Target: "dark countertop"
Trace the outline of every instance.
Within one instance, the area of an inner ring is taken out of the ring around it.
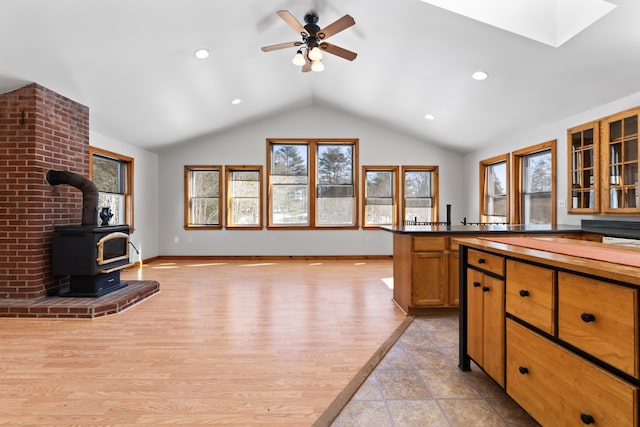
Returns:
[[[449,226],[445,225],[419,226],[382,226],[381,229],[389,232],[401,234],[435,234],[433,235],[444,234],[448,235],[455,234],[476,234],[493,233],[500,234],[519,233],[538,234],[561,233],[569,232],[576,233],[583,231],[580,225],[550,225],[546,224],[544,225],[453,225]]]

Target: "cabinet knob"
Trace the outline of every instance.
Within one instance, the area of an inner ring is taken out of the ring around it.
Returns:
[[[528,368],[524,367],[525,366],[520,366],[518,369],[519,373],[523,375],[530,373],[529,372]]]
[[[595,422],[594,417],[588,414],[582,413],[581,412],[580,417],[581,421],[587,425],[596,423]]]
[[[480,287],[481,285],[481,283],[476,281],[474,282],[473,283],[473,287]]]
[[[479,258],[478,261],[479,264],[483,264],[487,261],[483,258]]]
[[[483,292],[488,292],[490,291],[490,287],[484,286],[482,289]]]
[[[590,313],[582,313],[580,316],[582,321],[586,323],[593,322],[596,320],[594,315]]]
[[[528,290],[520,290],[519,293],[520,296],[523,297],[528,297],[530,294]]]

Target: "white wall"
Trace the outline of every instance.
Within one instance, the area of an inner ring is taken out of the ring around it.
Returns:
[[[225,230],[185,230],[183,217],[184,189],[183,173],[185,165],[263,165],[266,174],[266,138],[359,138],[359,165],[439,165],[440,220],[445,220],[447,204],[451,204],[453,221],[459,221],[467,214],[463,212],[464,196],[462,190],[463,178],[460,166],[463,156],[352,116],[317,106],[311,106],[277,116],[267,118],[217,134],[205,136],[164,150],[160,153],[160,206],[159,251],[161,255],[229,255],[234,256],[267,255],[392,255],[392,234],[381,230]]]
[[[136,261],[155,257],[159,255],[158,235],[159,227],[158,200],[159,200],[158,169],[159,159],[157,154],[145,150],[92,131],[90,135],[90,146],[114,152],[134,159],[134,223],[135,231],[130,237],[131,242],[141,252],[139,256],[132,250],[130,260]]]
[[[479,161],[530,146],[555,139],[557,140],[556,150],[557,156],[556,167],[557,199],[565,202],[565,206],[569,204],[567,192],[567,129],[616,113],[639,106],[640,102],[640,92],[621,99],[564,119],[548,125],[519,134],[506,136],[490,146],[464,156],[465,187],[471,189],[468,193],[465,209],[470,215],[471,221],[477,221],[479,217],[479,196],[478,191]],[[617,220],[638,219],[615,216],[592,216],[568,214],[566,207],[557,207],[557,224],[580,224],[581,219],[600,219]]]

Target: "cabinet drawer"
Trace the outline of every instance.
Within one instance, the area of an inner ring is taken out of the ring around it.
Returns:
[[[487,253],[479,251],[472,249],[468,249],[468,264],[479,268],[483,270],[497,274],[503,276],[504,274],[504,258],[500,256]]]
[[[638,364],[638,327],[637,290],[602,281],[564,272],[558,272],[558,335],[560,339],[637,378],[639,377]]]
[[[619,379],[507,318],[507,393],[540,423],[545,426],[585,425],[591,416],[593,425],[602,426],[637,426],[637,388]]]
[[[555,305],[554,290],[554,271],[549,269],[507,259],[506,266],[506,311],[528,323],[550,334],[554,334],[554,309]]]
[[[446,248],[446,243],[447,237],[413,237],[413,251],[419,252],[420,251],[444,251]]]

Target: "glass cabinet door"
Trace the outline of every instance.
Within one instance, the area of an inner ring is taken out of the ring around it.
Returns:
[[[568,213],[599,213],[600,202],[599,185],[599,122],[595,121],[568,130],[568,166],[569,173],[568,180],[569,188]]]
[[[631,110],[610,117],[603,122],[603,138],[606,144],[603,148],[603,166],[602,177],[604,202],[602,211],[612,213],[636,213],[640,211],[638,200],[638,114],[640,110]]]

